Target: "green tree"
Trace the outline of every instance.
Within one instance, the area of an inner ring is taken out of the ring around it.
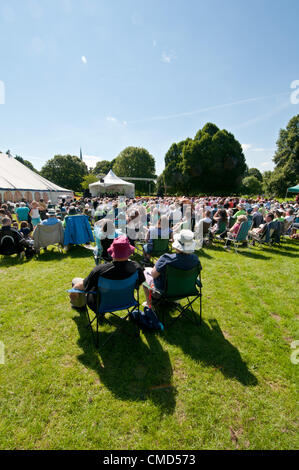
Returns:
[[[69,155],[55,155],[53,159],[49,160],[42,168],[40,174],[54,183],[67,189],[75,191],[80,191],[83,178],[88,174],[88,169],[85,163],[78,158],[77,156],[73,156],[68,154]]]
[[[251,195],[258,195],[262,193],[262,183],[254,176],[246,176],[242,181],[243,190],[246,194]]]
[[[256,177],[261,183],[263,181],[263,177],[260,171],[256,168],[251,168],[246,172],[246,176],[252,176]]]
[[[164,177],[163,173],[157,178],[156,191],[158,197],[163,197],[165,193],[165,186]]]
[[[172,144],[165,156],[165,168],[163,173],[164,183],[167,189],[167,193],[174,194],[182,194],[185,189],[185,178],[182,172],[182,154],[184,147],[193,139],[187,138],[187,139],[178,143]]]
[[[155,162],[154,158],[146,149],[137,147],[127,147],[118,155],[113,166],[113,170],[116,175],[120,177],[154,178],[155,178]],[[147,182],[137,181],[131,181],[134,182],[136,191],[142,193],[148,193],[148,189],[149,185]]]
[[[92,173],[89,174],[84,176],[82,182],[81,181],[81,186],[83,190],[89,189],[89,185],[97,181],[98,181],[98,179],[96,175]]]
[[[25,160],[20,156],[16,155],[15,159],[27,167],[31,170],[37,173],[39,173],[34,167],[30,161],[26,160]]]
[[[266,171],[262,173],[263,179],[263,184],[262,182],[263,191],[265,194],[270,195],[270,189],[269,185],[271,180],[272,174],[274,172],[270,171]]]
[[[103,175],[101,174],[107,175],[108,172],[112,169],[115,162],[115,159],[111,160],[113,161],[104,160],[97,162],[96,166],[95,167],[92,171],[93,174],[98,175]]]
[[[196,138],[187,142],[183,147],[181,168],[185,179],[185,193],[194,194],[204,192],[208,193],[229,194],[237,191],[240,187],[246,168],[245,158],[240,143],[236,140],[232,134],[225,130],[219,130],[213,123],[208,123],[196,134]]]
[[[299,177],[299,114],[290,119],[285,129],[281,129],[279,135],[277,142],[277,149],[273,159],[276,166],[271,176],[269,183],[269,191],[279,196],[283,196],[286,194],[287,188],[298,183]]]

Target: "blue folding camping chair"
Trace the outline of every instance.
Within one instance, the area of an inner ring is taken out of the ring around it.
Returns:
[[[96,312],[94,318],[91,320],[88,307],[86,304],[86,311],[90,327],[94,338],[96,347],[99,347],[99,324],[105,322],[117,328],[111,333],[107,339],[102,345],[102,348],[116,332],[122,330],[126,320],[127,320],[134,309],[139,309],[139,296],[138,273],[137,271],[125,280],[111,280],[103,277],[99,277],[97,292],[90,292],[97,295],[96,308]],[[108,314],[121,320],[122,325],[118,325],[109,318],[108,319]],[[96,337],[92,325],[92,324],[96,319]],[[126,314],[123,316],[114,312],[120,312],[126,310]],[[135,290],[136,294],[137,300],[135,297]]]

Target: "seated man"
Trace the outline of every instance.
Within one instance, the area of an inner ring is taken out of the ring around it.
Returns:
[[[257,228],[255,228],[249,231],[249,234],[253,239],[258,240],[262,239],[266,234],[266,238],[268,238],[267,235],[267,228],[268,230],[270,224],[273,223],[274,218],[274,214],[270,212],[266,215],[265,220],[266,223],[262,224]]]
[[[57,215],[55,209],[48,209],[48,211],[46,214],[46,215],[48,218],[42,220],[41,224],[44,225],[54,225],[61,222],[57,217]]]
[[[260,211],[259,213],[259,207],[258,205],[254,205],[253,207],[252,216],[252,229],[257,228],[263,223],[263,215]]]
[[[0,255],[6,255],[19,254],[24,258],[25,250],[27,244],[22,234],[17,230],[11,227],[12,220],[6,216],[2,220],[2,227],[0,230]]]
[[[151,286],[153,286],[159,291],[163,292],[165,285],[166,275],[166,268],[169,264],[175,268],[187,271],[199,265],[201,270],[201,265],[198,257],[194,254],[195,246],[194,233],[190,230],[185,229],[174,236],[174,241],[171,246],[175,249],[175,254],[167,254],[167,253],[160,257],[153,268],[146,268],[145,273],[146,282]],[[145,304],[149,306],[149,290],[144,285],[144,289],[147,301]]]
[[[138,282],[140,286],[145,280],[142,268],[134,261],[129,260],[129,257],[134,253],[135,249],[134,247],[130,245],[128,238],[124,236],[114,239],[114,240],[108,251],[112,258],[112,262],[96,266],[85,279],[79,278],[75,278],[72,283],[73,289],[83,290],[86,292],[97,291],[98,283],[100,277],[113,280],[123,280],[129,277],[137,271],[138,271]],[[85,306],[85,294],[83,298],[81,293],[70,293],[70,300],[73,307],[78,308]],[[88,294],[87,299],[87,305],[96,313],[96,295],[92,294]]]

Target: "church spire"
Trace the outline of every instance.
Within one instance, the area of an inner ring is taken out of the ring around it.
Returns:
[[[80,146],[80,160],[83,161],[82,154],[82,150]]]

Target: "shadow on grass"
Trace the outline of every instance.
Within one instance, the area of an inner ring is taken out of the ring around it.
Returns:
[[[272,259],[271,258],[255,251],[251,250],[242,251],[241,249],[238,249],[238,253],[236,254],[241,255],[250,258],[266,260]],[[233,250],[233,248],[230,249]]]
[[[242,359],[238,349],[231,344],[224,336],[216,319],[210,319],[208,323],[204,322],[197,327],[186,319],[182,318],[172,326],[165,330],[164,337],[170,344],[179,346],[183,352],[196,361],[200,361],[207,366],[219,369],[225,377],[238,380],[242,385],[249,386],[255,386],[259,383],[256,378],[248,369],[247,365]]]
[[[26,258],[20,261],[19,255],[14,255],[6,256],[0,255],[0,268],[3,267],[7,268],[11,267],[20,266],[31,260],[28,260]]]
[[[78,311],[79,315],[73,318],[78,328],[80,337],[77,343],[84,352],[77,359],[86,366],[96,371],[100,380],[113,394],[116,398],[127,401],[143,401],[150,400],[160,409],[161,413],[170,414],[174,413],[176,391],[172,385],[173,372],[168,352],[163,351],[157,335],[145,333],[146,345],[142,340],[140,336],[132,338],[123,333],[118,333],[99,351],[95,348],[85,312]],[[100,326],[100,343],[104,342],[110,334]],[[134,332],[134,326],[128,322],[128,326]]]
[[[213,258],[210,254],[206,253],[208,252],[203,250],[205,249],[199,249],[201,250],[197,250],[196,249],[195,254],[200,258],[198,259],[203,258],[213,259]]]
[[[92,258],[93,260],[93,251],[84,247],[80,245],[71,245],[68,251],[67,252],[67,256],[69,256],[73,258]]]

